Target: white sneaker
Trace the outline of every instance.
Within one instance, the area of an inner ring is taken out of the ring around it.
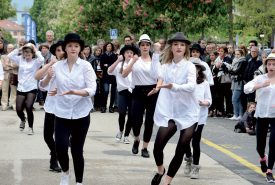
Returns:
[[[238,116],[237,118],[238,122],[240,120],[242,120],[242,116]]]
[[[62,173],[61,178],[60,185],[69,185],[69,172],[68,174],[63,172]]]
[[[119,141],[121,140],[122,136],[122,132],[119,131],[116,136],[116,140]]]
[[[27,134],[29,135],[33,135],[34,133],[33,128],[31,128],[29,127]]]
[[[84,185],[81,183],[76,183],[76,185]]]
[[[199,179],[199,172],[200,166],[198,165],[192,165],[192,170],[190,174],[190,178],[193,179]]]
[[[23,131],[24,130],[26,121],[21,121],[20,124],[20,131]]]
[[[128,136],[125,136],[124,138],[124,142],[123,140],[124,144],[130,144],[130,140],[129,140]]]
[[[233,120],[234,121],[239,120],[237,119],[239,118],[234,115],[233,117],[229,118],[229,120]]]
[[[188,157],[190,158],[185,158],[186,163],[184,171],[184,175],[186,176],[190,176],[190,175],[192,168],[191,163],[192,165],[192,157]]]

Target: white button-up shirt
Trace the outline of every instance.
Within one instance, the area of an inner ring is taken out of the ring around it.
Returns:
[[[132,92],[131,88],[132,80],[132,73],[128,73],[130,74],[128,76],[124,78],[120,72],[122,64],[122,62],[120,62],[115,68],[113,72],[111,73],[107,73],[110,75],[114,75],[116,77],[117,87],[118,92],[123,91],[121,90],[126,90],[126,89],[130,91],[131,92]],[[128,67],[130,60],[127,64],[127,62],[124,62],[123,67],[123,69],[127,68],[127,65]]]
[[[78,58],[76,62],[70,71],[67,63],[67,59],[59,61],[53,65],[53,69],[54,73],[53,78],[55,84],[56,82],[57,92],[55,103],[55,109],[54,114],[58,117],[69,119],[77,119],[82,118],[88,115],[93,107],[92,103],[91,98],[95,94],[96,90],[96,76],[94,71],[92,67],[89,62]],[[90,95],[85,97],[77,95],[60,95],[63,93],[70,90],[85,90]]]
[[[162,88],[160,91],[157,102],[154,115],[154,123],[158,126],[168,127],[168,122],[171,118],[175,121],[178,130],[186,129],[196,123],[199,119],[199,112],[200,108],[196,97],[194,93],[196,82],[196,69],[193,63],[184,59],[177,63],[173,63],[175,62],[160,65],[159,58],[159,54],[154,54],[152,62],[152,72],[154,75],[157,71],[159,78],[163,80],[163,84],[168,84],[172,83],[173,85],[172,89]]]
[[[267,118],[275,118],[275,84],[270,84],[269,86],[261,88],[256,90],[257,94],[257,99],[256,97],[257,103],[256,109],[254,117]],[[267,80],[269,79],[266,73],[258,76],[251,81],[247,83],[244,87],[244,92],[247,94],[254,92],[253,88],[254,88],[256,84],[263,83]]]
[[[141,59],[141,57],[139,57],[139,58],[135,63],[132,68],[132,85],[133,87],[137,85],[153,85],[157,83],[157,77],[153,75],[152,76],[151,70],[151,66],[152,62],[146,62]]]
[[[201,101],[205,101],[209,102],[209,106],[200,106],[200,110],[199,117],[198,125],[206,124],[208,116],[208,109],[209,107],[212,103],[212,99],[210,89],[209,83],[205,80],[205,81],[199,84],[196,84],[195,89],[195,95],[197,99],[198,104],[200,100]]]
[[[16,49],[9,54],[8,53],[8,58],[10,59],[19,66],[18,71],[18,85],[17,90],[21,92],[28,92],[30,91],[38,88],[37,84],[37,80],[35,78],[35,74],[37,71],[42,65],[44,61],[44,57],[41,55],[40,51],[36,51],[36,58],[35,58],[30,61],[26,61],[23,57],[22,55],[18,56],[18,49]]]
[[[55,108],[55,102],[56,96],[53,96],[47,95],[45,102],[44,107],[45,112],[49,113],[54,114]],[[45,91],[49,91],[47,92],[55,90],[57,88],[55,83],[52,78],[51,80],[47,86],[46,87],[42,87],[41,84],[42,81],[45,80],[46,76],[39,82],[39,86],[40,90]]]

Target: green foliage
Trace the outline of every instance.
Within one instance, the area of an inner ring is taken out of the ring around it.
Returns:
[[[69,32],[77,31],[77,28],[75,27],[75,23],[79,14],[78,9],[77,11],[78,3],[76,0],[35,0],[33,6],[30,11],[30,13],[33,18],[37,24],[37,29],[38,27],[37,33],[38,41],[40,42],[44,42],[45,40],[45,34],[47,30],[52,30],[55,32],[55,36],[56,40],[61,39],[63,39],[65,34]]]
[[[0,0],[0,5],[1,9],[0,14],[0,20],[15,16],[16,14],[16,12],[15,8],[11,6],[11,0]]]
[[[4,38],[7,42],[7,43],[11,43],[15,44],[16,42],[16,41],[9,32],[5,30],[0,28],[0,36]]]
[[[274,22],[275,14],[275,0],[243,0],[241,1],[237,1],[236,4],[236,9],[237,9],[239,13],[240,14],[236,16],[236,20],[235,25],[237,25],[237,29],[239,33],[245,37],[249,37],[254,36],[258,37],[258,40],[264,44],[266,44],[269,40],[271,36],[272,32],[272,28],[275,28],[275,20]],[[264,34],[264,38],[260,38],[260,34]]]

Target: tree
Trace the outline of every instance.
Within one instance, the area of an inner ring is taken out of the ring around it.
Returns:
[[[14,7],[11,6],[11,0],[1,0],[0,3],[1,7],[0,16],[0,20],[15,16],[16,15],[16,11]]]
[[[275,14],[275,0],[264,0],[260,1],[256,0],[236,0],[235,4],[238,14],[236,14],[236,23],[238,26],[239,31],[240,29],[240,34],[248,36],[256,36],[261,42],[265,44],[270,40],[272,33],[272,29],[274,29],[275,27],[275,20],[274,22]],[[261,34],[265,35],[263,36],[265,37],[260,37]]]

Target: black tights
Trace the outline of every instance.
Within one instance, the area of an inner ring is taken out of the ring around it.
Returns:
[[[193,155],[193,164],[195,165],[199,165],[200,155],[200,145],[201,137],[204,125],[198,125],[193,135],[192,141]],[[189,143],[188,148],[186,152],[186,157],[188,157],[188,158],[192,156],[192,154],[190,145]]]
[[[265,156],[266,141],[268,129],[269,123],[271,126],[271,131],[269,139],[269,145],[268,164],[268,169],[270,169],[272,170],[274,165],[275,159],[275,118],[258,118],[257,121],[256,129],[257,143],[257,151],[261,158],[264,158]]]
[[[33,128],[33,122],[34,118],[33,113],[33,106],[36,96],[36,94],[37,90],[31,90],[33,91],[25,92],[21,92],[17,91],[16,104],[16,110],[17,114],[21,121],[25,121],[26,118],[24,112],[24,108],[26,109],[28,122],[30,128]]]
[[[188,145],[189,144],[192,137],[197,124],[198,123],[191,125],[191,127],[184,129],[180,131],[180,136],[177,145],[174,157],[170,163],[167,174],[170,177],[174,177],[178,170],[181,165],[183,159],[183,155],[186,153]],[[163,165],[163,160],[164,156],[163,154],[163,150],[170,138],[175,134],[177,130],[177,126],[173,120],[168,121],[168,127],[159,127],[156,138],[154,146],[154,152],[153,150],[155,161],[157,166],[159,166]]]

